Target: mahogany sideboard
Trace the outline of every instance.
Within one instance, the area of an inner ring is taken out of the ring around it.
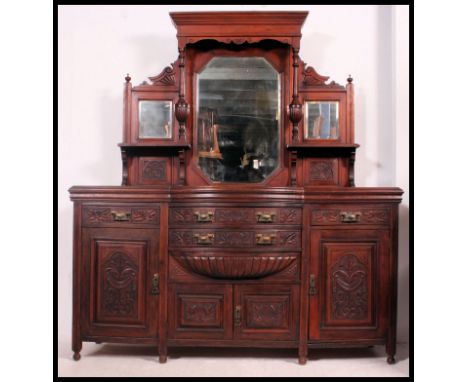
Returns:
[[[299,363],[305,365],[309,349],[385,345],[389,363],[395,362],[398,238],[398,205],[403,191],[398,188],[354,187],[355,158],[353,80],[342,86],[319,74],[299,58],[302,25],[308,12],[185,12],[170,14],[177,31],[179,58],[160,74],[134,87],[129,76],[125,77],[123,142],[119,144],[122,156],[122,186],[75,186],[69,189],[74,206],[73,281],[73,323],[72,346],[75,360],[79,360],[83,341],[151,344],[159,348],[159,362],[166,362],[170,347],[249,347],[298,348]]]

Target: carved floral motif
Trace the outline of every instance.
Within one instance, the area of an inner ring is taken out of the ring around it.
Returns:
[[[283,314],[284,306],[284,302],[253,302],[249,311],[247,322],[249,327],[259,327],[272,328],[279,327],[283,326],[284,312]]]
[[[144,161],[143,168],[143,177],[144,179],[155,180],[165,180],[166,178],[166,162],[162,160],[153,160],[149,161]]]
[[[84,207],[83,212],[84,218],[84,222],[89,224],[102,223],[107,223],[114,222],[114,219],[112,213],[113,210],[117,210],[123,212],[127,212],[128,208],[118,206],[114,207]],[[137,223],[159,223],[159,208],[135,207],[130,209],[130,222]]]
[[[118,316],[127,317],[137,315],[136,309],[138,298],[137,280],[138,266],[129,256],[122,252],[115,252],[105,263],[103,267],[104,276],[102,279],[101,291],[102,289],[101,304],[101,310],[106,314],[112,316]]]
[[[364,264],[353,254],[343,255],[337,263],[333,265],[331,274],[332,280],[332,313],[334,319],[365,319],[368,314],[368,289],[367,285],[368,277],[368,267]]]
[[[194,302],[184,301],[183,306],[183,313],[184,321],[192,323],[208,323],[217,321],[216,313],[217,313],[217,302]]]
[[[310,180],[321,181],[333,181],[334,177],[334,162],[327,160],[321,161],[311,162],[310,173]]]

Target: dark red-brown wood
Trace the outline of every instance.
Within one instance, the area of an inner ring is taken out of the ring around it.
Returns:
[[[300,30],[308,12],[184,12],[170,14],[177,31],[179,57],[159,73],[133,88],[128,74],[125,79],[123,142],[119,144],[122,157],[122,186],[72,187],[69,191],[74,204],[73,253],[73,318],[72,347],[74,360],[79,360],[83,341],[151,344],[158,347],[160,363],[166,362],[170,346],[185,346],[297,348],[300,364],[306,364],[309,348],[385,345],[389,363],[395,362],[397,285],[398,211],[402,190],[395,188],[354,187],[354,162],[357,145],[354,141],[354,91],[351,77],[345,88],[317,72],[299,58]],[[281,101],[280,167],[261,184],[212,184],[198,168],[196,121],[196,76],[214,56],[263,56],[281,75]],[[304,139],[303,114],[304,101],[338,100],[340,113],[339,140]],[[141,139],[138,135],[138,100],[171,100],[174,112],[171,139]]]

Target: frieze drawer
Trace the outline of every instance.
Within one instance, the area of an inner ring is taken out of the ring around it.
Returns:
[[[138,225],[159,225],[160,221],[160,211],[159,206],[137,206],[133,204],[132,206],[126,205],[87,205],[83,206],[82,212],[83,226],[105,226],[109,225],[113,226]]]
[[[170,207],[169,220],[170,224],[205,224],[216,223],[225,225],[234,224],[302,224],[302,213],[301,208],[265,207],[258,208],[240,207]]]
[[[360,205],[344,205],[316,206],[312,206],[311,219],[311,225],[352,225],[379,224],[388,225],[390,222],[390,208],[379,206],[374,207],[368,205],[364,206]]]
[[[294,230],[202,230],[193,230],[173,229],[169,231],[169,247],[213,247],[236,248],[277,248],[300,249],[301,245],[301,235],[300,231]]]

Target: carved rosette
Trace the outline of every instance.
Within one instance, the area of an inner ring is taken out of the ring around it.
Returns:
[[[329,181],[334,179],[334,167],[333,162],[329,161],[321,161],[317,162],[313,162],[311,165],[310,174],[310,180]]]
[[[103,277],[101,289],[102,290],[101,309],[106,315],[124,317],[131,317],[137,315],[136,308],[138,299],[137,278],[138,267],[129,256],[122,252],[116,252],[104,263],[104,271],[105,277]]]
[[[145,161],[144,164],[143,173],[143,177],[144,179],[155,180],[165,180],[166,178],[166,161],[152,160],[150,161]]]
[[[367,285],[368,273],[368,269],[366,265],[360,262],[356,256],[352,254],[347,254],[340,259],[332,268],[332,313],[334,319],[365,319],[368,314],[368,289]]]

